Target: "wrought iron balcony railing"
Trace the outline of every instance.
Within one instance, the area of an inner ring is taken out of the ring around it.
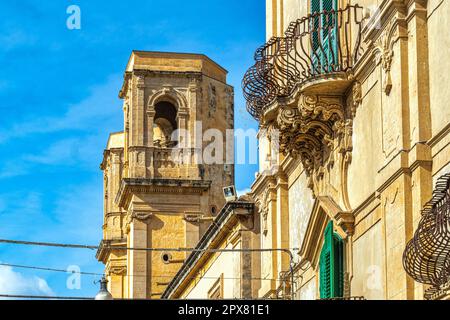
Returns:
[[[431,290],[428,290],[424,297],[431,297],[442,289],[449,287],[450,279],[450,173],[444,175],[438,179],[432,198],[424,207],[421,219],[413,237],[407,245],[403,257],[403,265],[407,273],[415,280],[421,283],[428,284],[432,286]]]
[[[291,95],[299,85],[311,80],[322,78],[327,75],[345,73],[351,70],[362,54],[361,37],[362,30],[366,15],[362,7],[356,4],[341,9],[317,12],[311,14],[290,24],[283,37],[274,37],[256,51],[255,56],[256,63],[249,69],[244,76],[242,84],[244,95],[247,101],[247,109],[252,116],[259,120],[266,107],[278,97]]]

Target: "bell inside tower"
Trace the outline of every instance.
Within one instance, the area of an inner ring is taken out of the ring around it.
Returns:
[[[155,106],[155,117],[153,127],[153,142],[156,147],[168,148],[176,146],[176,138],[171,135],[177,128],[177,110],[175,106],[171,103],[166,101],[160,101]]]

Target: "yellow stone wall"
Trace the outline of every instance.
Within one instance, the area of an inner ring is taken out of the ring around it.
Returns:
[[[191,281],[196,284],[182,296],[185,299],[208,299],[208,294],[218,280],[222,278],[222,299],[237,299],[241,298],[240,289],[240,283],[241,273],[239,268],[241,264],[240,259],[241,252],[223,252],[217,254],[200,274],[197,278]],[[228,243],[222,248],[227,249],[241,249],[241,244],[239,240],[235,243]]]
[[[420,210],[430,198],[436,179],[443,174],[450,171],[450,110],[445,102],[449,100],[447,86],[450,80],[450,67],[444,48],[449,46],[448,40],[439,36],[439,30],[449,25],[450,5],[436,0],[404,2],[360,0],[358,4],[383,17],[378,30],[373,32],[372,38],[382,44],[382,38],[391,35],[387,54],[393,54],[389,72],[382,65],[380,55],[373,53],[373,60],[367,60],[367,68],[355,76],[361,87],[361,99],[353,119],[351,162],[346,173],[347,181],[347,201],[340,190],[342,183],[342,169],[335,166],[327,170],[314,195],[308,185],[309,181],[298,159],[279,159],[280,170],[274,175],[267,177],[262,168],[252,188],[252,194],[262,211],[269,210],[269,219],[280,214],[272,210],[288,210],[289,224],[289,244],[271,240],[279,228],[269,220],[269,231],[261,236],[262,247],[282,245],[293,250],[296,261],[302,261],[302,268],[296,271],[296,299],[319,299],[318,264],[317,254],[322,246],[320,235],[307,243],[310,257],[302,257],[296,249],[304,244],[306,230],[314,221],[313,206],[321,203],[319,197],[329,197],[344,212],[351,212],[354,222],[352,232],[347,232],[340,226],[335,231],[344,236],[346,245],[346,257],[345,264],[349,285],[348,293],[353,296],[363,296],[367,299],[423,299],[423,287],[407,276],[402,266],[402,255],[407,241],[411,238],[420,217]],[[308,14],[309,1],[291,0],[267,0],[266,4],[267,12],[267,38],[281,35],[290,22]],[[270,187],[277,189],[280,178],[288,183],[288,207],[271,204],[287,201],[276,192],[270,201],[266,201],[265,190]],[[278,270],[270,254],[262,254],[262,276]],[[270,147],[265,136],[260,134],[260,144],[264,156]],[[389,73],[393,87],[388,94],[385,90]],[[350,89],[345,95],[346,104],[352,104],[352,93]],[[272,289],[263,285],[260,293],[261,297]],[[337,221],[332,212],[327,212],[328,218]],[[339,1],[341,6],[348,1]]]

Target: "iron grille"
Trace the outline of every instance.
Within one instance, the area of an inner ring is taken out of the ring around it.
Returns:
[[[331,9],[327,11],[316,12],[295,21],[290,24],[283,37],[273,37],[265,44],[257,49],[254,57],[255,63],[245,74],[242,82],[243,92],[247,102],[247,110],[255,118],[259,120],[265,107],[278,97],[290,95],[298,85],[315,78],[349,71],[355,64],[363,52],[361,44],[361,34],[365,17],[362,6],[356,5],[348,5],[342,9]]]
[[[412,278],[421,283],[432,285],[430,292],[439,291],[450,279],[450,173],[439,178],[432,198],[424,207],[422,211],[422,217],[416,230],[414,236],[407,245],[403,255],[403,265],[405,270]]]

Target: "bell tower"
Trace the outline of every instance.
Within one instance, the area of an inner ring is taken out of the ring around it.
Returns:
[[[225,203],[222,188],[234,183],[234,166],[229,158],[233,150],[233,138],[227,129],[233,129],[234,121],[233,88],[226,83],[227,71],[204,55],[192,54],[133,51],[128,63],[119,97],[123,99],[124,130],[110,136],[101,167],[104,172],[105,206],[102,244],[96,257],[104,263],[109,280],[109,290],[116,298],[135,298],[158,299],[189,253],[168,250],[150,251],[114,249],[114,247],[149,248],[191,248],[195,246],[215,215]]]

